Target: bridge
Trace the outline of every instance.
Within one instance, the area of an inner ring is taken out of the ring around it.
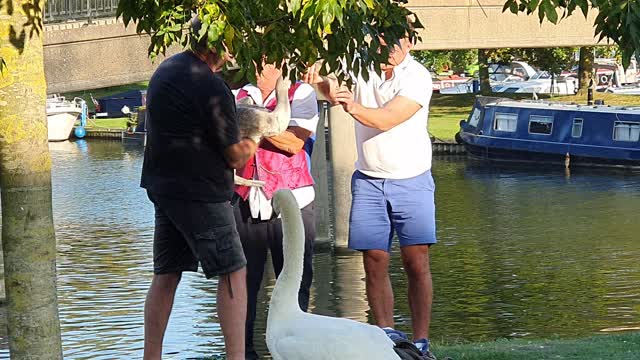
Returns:
[[[122,22],[114,18],[118,0],[48,0],[45,11],[44,58],[49,93],[98,88],[148,80],[161,58],[154,64],[148,59],[147,50],[149,43],[148,37],[137,35],[133,26],[125,28]],[[593,21],[595,13],[585,19],[580,13],[555,25],[548,23],[540,24],[537,16],[516,15],[501,12],[505,0],[410,0],[407,6],[418,15],[425,28],[421,33],[422,41],[416,49],[462,49],[518,47],[586,46],[595,44]]]

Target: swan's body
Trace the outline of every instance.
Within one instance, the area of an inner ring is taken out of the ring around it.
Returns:
[[[291,109],[289,101],[288,92],[290,85],[290,81],[279,77],[277,81],[275,90],[276,94],[277,104],[273,111],[270,111],[264,107],[255,105],[252,99],[248,96],[240,100],[236,103],[237,109],[237,119],[241,138],[251,138],[257,145],[264,137],[274,136],[280,134],[286,130],[289,124],[291,115]],[[237,185],[261,187],[265,183],[262,181],[246,179],[234,174],[234,183]]]
[[[275,193],[272,202],[273,209],[282,216],[283,236],[284,266],[276,282],[270,302],[267,323],[266,344],[274,360],[386,360],[401,359],[394,351],[394,343],[387,336],[383,330],[378,327],[343,318],[335,318],[302,312],[298,304],[298,293],[303,271],[304,231],[301,214],[295,198],[290,190],[280,190]]]

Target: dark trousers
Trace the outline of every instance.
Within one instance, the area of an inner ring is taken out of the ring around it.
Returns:
[[[257,296],[260,289],[267,257],[267,251],[270,250],[276,278],[280,273],[283,266],[282,224],[280,219],[273,217],[269,220],[252,219],[248,202],[240,199],[234,204],[234,211],[236,224],[247,262],[247,296],[246,343],[246,359],[257,359],[258,357],[253,345],[254,323],[256,318]],[[313,275],[313,245],[315,238],[315,214],[313,202],[301,210],[305,233],[305,248],[302,280],[299,295],[299,304],[302,311],[307,311]]]

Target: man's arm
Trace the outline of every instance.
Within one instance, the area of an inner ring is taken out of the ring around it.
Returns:
[[[313,84],[333,105],[341,104],[346,112],[350,114],[359,122],[365,126],[383,131],[387,131],[409,119],[423,107],[428,107],[431,97],[431,77],[427,73],[418,75],[426,81],[415,79],[404,85],[398,94],[381,108],[368,108],[354,102],[353,93],[345,86],[339,87],[337,81],[329,77],[320,76],[319,70],[322,64],[318,65],[314,64],[302,77],[303,81]],[[361,91],[368,91],[368,89],[361,89]]]
[[[239,169],[243,167],[246,163],[255,153],[257,145],[254,141],[250,139],[244,138],[240,142],[227,146],[224,151],[224,157],[227,163],[231,168],[235,169]]]
[[[388,102],[381,108],[369,108],[354,102],[353,93],[344,86],[336,93],[336,101],[341,104],[346,112],[350,114],[359,122],[365,126],[383,131],[387,131],[404,122],[409,119],[422,108],[422,105],[412,99],[399,95],[397,95]]]

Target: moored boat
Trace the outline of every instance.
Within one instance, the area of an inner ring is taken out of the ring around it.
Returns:
[[[68,140],[73,130],[76,121],[83,111],[83,102],[85,101],[80,98],[75,98],[71,101],[67,100],[62,96],[52,95],[47,98],[46,104],[46,108],[48,132],[48,141],[61,141]]]
[[[529,100],[515,101],[510,99],[487,97],[478,97],[468,119],[461,121],[458,140],[465,144],[468,153],[475,158],[500,161],[538,162],[568,166],[588,165],[636,168],[640,169],[640,106],[617,107],[600,105],[593,106]]]

